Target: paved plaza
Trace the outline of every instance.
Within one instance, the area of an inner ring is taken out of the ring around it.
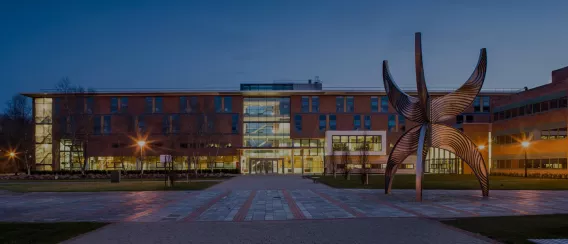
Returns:
[[[384,195],[383,190],[343,189],[335,189],[295,176],[239,176],[204,191],[137,192],[63,193],[22,193],[0,192],[0,221],[36,222],[73,221],[118,222],[183,222],[206,221],[238,222],[249,221],[267,221],[393,217],[446,218],[481,216],[491,216],[568,213],[568,191],[505,190],[491,191],[489,198],[482,198],[478,190],[424,190],[424,202],[414,202],[415,190],[393,190],[393,195]]]

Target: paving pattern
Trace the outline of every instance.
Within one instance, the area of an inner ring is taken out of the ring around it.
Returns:
[[[393,190],[393,195],[385,195],[382,190],[344,189],[333,189],[297,177],[292,181],[299,181],[297,189],[266,189],[242,190],[243,186],[227,187],[239,182],[231,180],[223,186],[203,191],[171,192],[114,192],[92,193],[22,193],[0,192],[0,221],[46,222],[65,221],[132,222],[217,221],[266,221],[387,217],[453,218],[458,217],[518,215],[568,213],[568,191],[543,191],[529,190],[491,191],[489,198],[482,198],[479,190],[424,190],[424,202],[414,202],[414,190]]]

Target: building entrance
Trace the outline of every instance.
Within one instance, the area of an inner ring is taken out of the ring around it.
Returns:
[[[251,158],[249,161],[249,166],[251,174],[264,174],[281,173],[282,171],[283,159],[275,158]]]

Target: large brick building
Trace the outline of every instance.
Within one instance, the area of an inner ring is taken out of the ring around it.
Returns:
[[[172,155],[174,169],[203,168],[238,168],[242,174],[273,173],[321,173],[335,162],[340,170],[345,168],[344,159],[348,158],[353,168],[360,168],[359,161],[361,154],[367,155],[371,172],[382,172],[391,149],[401,135],[414,124],[396,113],[389,103],[384,90],[325,90],[320,82],[310,82],[302,84],[241,84],[240,90],[230,91],[111,92],[83,93],[30,93],[25,95],[33,98],[36,146],[36,170],[78,170],[81,166],[81,157],[87,155],[87,169],[160,169],[164,167],[162,155]],[[479,146],[490,170],[504,172],[518,170],[523,162],[519,152],[520,140],[533,140],[528,150],[532,170],[547,170],[566,173],[567,144],[566,137],[567,114],[566,103],[568,68],[553,72],[553,83],[525,91],[499,91],[483,90],[470,107],[461,115],[446,123],[461,129]],[[432,173],[469,173],[470,169],[450,152],[434,147],[429,153],[425,171]],[[415,157],[410,157],[401,167],[401,172],[413,173]],[[430,91],[434,96],[445,95],[447,91]],[[365,153],[361,153],[361,145],[369,145]]]

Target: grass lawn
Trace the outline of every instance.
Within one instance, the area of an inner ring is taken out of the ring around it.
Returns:
[[[176,190],[202,190],[207,188],[220,182],[221,181],[201,181],[188,183],[184,182],[176,182],[174,187],[168,188],[164,186],[164,181],[142,181],[123,181],[119,183],[110,183],[109,181],[101,182],[97,181],[89,182],[68,182],[52,183],[38,182],[6,183],[0,184],[0,190],[7,190],[17,192],[91,192],[114,191],[153,191]]]
[[[68,223],[62,222],[64,223],[0,223],[0,243],[58,243],[69,239],[84,233],[92,231],[106,225],[106,223],[94,223],[86,222]]]
[[[499,190],[568,190],[568,180],[564,179],[546,179],[499,176],[490,176],[489,181],[490,189]],[[480,186],[475,176],[471,175],[445,175],[425,174],[423,188],[428,189],[480,189]],[[318,181],[329,186],[337,188],[357,188],[380,189],[384,189],[385,182],[384,175],[369,175],[369,185],[362,185],[360,176],[356,175],[352,175],[350,180],[345,180],[344,176],[338,174],[336,179],[331,176],[320,176]],[[393,182],[393,189],[415,189],[415,175],[395,175]]]
[[[514,216],[498,217],[486,217],[464,218],[449,220],[443,220],[442,223],[450,225],[471,232],[480,234],[501,242],[508,243],[531,243],[526,239],[555,239],[568,238],[568,214],[559,214],[555,215]]]

